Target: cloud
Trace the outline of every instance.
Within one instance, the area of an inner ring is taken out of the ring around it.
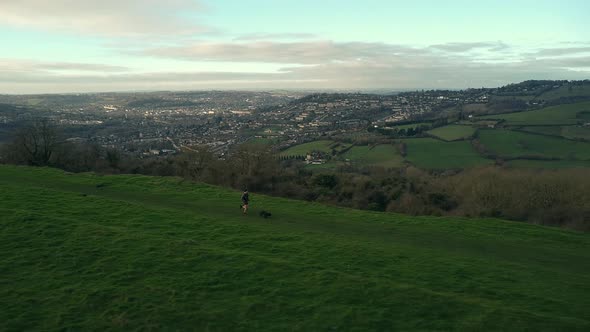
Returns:
[[[121,66],[116,66],[103,64],[87,63],[63,62],[52,62],[28,60],[16,59],[4,59],[0,58],[0,70],[6,72],[26,72],[30,73],[54,71],[61,72],[75,71],[76,72],[95,72],[108,73],[129,71],[129,68]]]
[[[311,89],[345,89],[349,90],[385,88],[396,89],[491,87],[532,79],[587,79],[590,72],[590,56],[551,56],[540,59],[527,55],[528,50],[506,45],[509,51],[489,51],[505,44],[501,43],[473,43],[454,48],[455,52],[441,52],[431,47],[422,48],[382,43],[317,41],[284,42],[272,41],[192,43],[178,46],[142,49],[136,46],[120,51],[140,56],[162,57],[167,59],[196,61],[201,68],[207,67],[207,61],[245,63],[278,63],[282,66],[274,72],[190,71],[160,72],[147,69],[141,72],[123,67],[99,64],[35,61],[0,59],[0,93],[22,92],[80,92],[138,90],[244,89],[252,90],[284,88]],[[484,52],[460,52],[456,50],[479,50],[485,44]]]
[[[586,46],[582,47],[578,47],[556,48],[548,48],[542,49],[534,53],[531,53],[532,56],[541,56],[539,57],[548,56],[564,56],[577,54],[584,53],[590,53],[590,46]]]
[[[447,52],[456,52],[458,53],[462,52],[466,52],[477,49],[484,49],[492,51],[500,51],[509,48],[509,46],[502,42],[477,42],[465,43],[454,42],[442,44],[432,45],[431,44],[430,48],[439,50]]]
[[[222,61],[301,64],[316,64],[328,61],[347,61],[368,58],[391,57],[399,54],[416,53],[416,49],[408,47],[382,43],[351,42],[337,43],[331,41],[285,42],[256,41],[247,43],[214,43],[204,42],[186,46],[151,48],[141,51],[136,54],[168,58],[199,61]]]
[[[532,79],[586,79],[589,72],[582,69],[590,66],[590,57],[539,60],[527,59],[505,63],[485,63],[469,61],[464,57],[441,57],[426,51],[422,54],[412,53],[398,55],[391,58],[376,57],[343,61],[334,61],[302,66],[285,66],[279,71],[270,73],[258,72],[145,72],[139,73],[127,71],[73,73],[43,70],[7,71],[0,66],[0,91],[5,93],[40,92],[78,92],[152,90],[186,90],[237,89],[254,90],[283,88],[290,89],[344,89],[348,90],[373,89],[443,88],[492,87]],[[78,68],[73,64],[61,64],[66,68]],[[43,69],[52,65],[39,65]],[[581,71],[571,70],[577,68]]]
[[[208,31],[209,29],[196,23],[186,17],[202,12],[204,7],[194,0],[170,0],[166,1],[152,0],[50,0],[1,0],[0,5],[0,25],[43,30],[54,30],[71,33],[115,37],[121,37],[162,36],[170,34],[181,35],[188,35]]]
[[[259,33],[255,34],[248,34],[239,36],[233,39],[236,41],[254,41],[252,40],[260,41],[270,40],[293,39],[315,39],[319,38],[318,35],[307,33]]]

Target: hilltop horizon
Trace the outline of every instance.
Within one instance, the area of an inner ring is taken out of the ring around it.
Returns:
[[[344,88],[340,89],[336,88],[320,88],[316,89],[306,88],[256,88],[248,89],[228,88],[194,89],[172,89],[168,90],[164,89],[148,90],[132,90],[111,91],[107,90],[103,91],[90,91],[82,92],[78,91],[46,93],[42,92],[36,93],[6,93],[0,92],[0,95],[19,95],[23,96],[30,95],[72,95],[95,94],[115,94],[138,93],[162,93],[173,92],[180,93],[184,92],[188,93],[195,92],[213,92],[217,91],[228,92],[292,92],[313,94],[322,93],[349,93],[372,94],[383,94],[383,95],[409,92],[432,91],[459,91],[483,89],[494,89],[521,84],[529,82],[553,81],[558,82],[582,82],[589,81],[589,79],[571,80],[542,80],[528,79],[530,80],[519,81],[497,86],[473,86],[462,88],[430,88],[426,87],[418,88],[368,88],[348,89]]]

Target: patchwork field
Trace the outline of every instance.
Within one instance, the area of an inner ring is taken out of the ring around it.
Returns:
[[[476,129],[470,126],[466,125],[449,125],[440,127],[433,129],[427,132],[430,134],[446,141],[452,141],[471,137],[475,133]]]
[[[587,111],[590,111],[590,102],[582,102],[584,103],[568,104],[548,107],[538,110],[504,114],[491,115],[479,117],[478,119],[498,119],[505,120],[507,125],[569,125],[576,124],[581,121],[577,114]]]
[[[565,85],[557,89],[554,89],[550,91],[543,93],[538,99],[548,100],[561,98],[566,97],[586,96],[590,96],[590,84],[584,84],[582,85],[573,85],[571,86]]]
[[[340,156],[340,159],[347,159],[354,163],[365,165],[387,167],[401,167],[403,164],[403,158],[395,147],[396,146],[383,144],[372,147],[366,146],[355,146]]]
[[[0,331],[49,330],[78,330],[323,331],[327,330],[516,331],[588,331],[590,327],[590,238],[589,234],[492,219],[473,219],[446,217],[417,217],[346,209],[251,194],[252,213],[244,217],[236,207],[241,193],[177,179],[139,176],[101,176],[90,174],[74,175],[51,169],[0,166]],[[257,216],[262,209],[273,212],[269,220]],[[411,144],[429,145],[429,141],[421,140]]]
[[[293,146],[286,150],[281,152],[280,155],[285,156],[289,156],[294,155],[303,156],[314,151],[318,151],[327,153],[331,153],[331,150],[340,151],[350,146],[350,144],[343,143],[339,143],[334,141],[328,140],[320,140]]]
[[[469,141],[445,142],[430,138],[416,138],[399,140],[407,145],[407,154],[406,159],[417,167],[429,169],[464,168],[494,163],[493,161],[486,159],[481,156],[474,150]]]
[[[555,137],[551,137],[507,130],[479,130],[479,138],[482,144],[489,150],[505,158],[515,158],[529,156],[578,160],[590,160],[590,143],[567,140]]]
[[[414,128],[414,129],[421,126],[429,126],[432,124],[429,122],[419,122],[421,123],[404,124],[402,125],[388,126],[384,128],[394,130],[394,129],[401,130],[403,129],[408,130],[406,129]]]
[[[571,139],[583,139],[590,140],[590,127],[586,126],[573,125],[571,126],[527,126],[520,129],[529,132],[555,136],[560,136]]]

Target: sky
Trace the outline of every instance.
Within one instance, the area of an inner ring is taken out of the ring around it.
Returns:
[[[61,93],[123,91],[232,89],[241,90],[295,89],[314,90],[352,90],[459,89],[473,87],[493,87],[533,79],[590,79],[590,19],[590,0],[522,0],[469,1],[322,0],[0,0],[0,93]]]

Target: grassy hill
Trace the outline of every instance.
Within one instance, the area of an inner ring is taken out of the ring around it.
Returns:
[[[239,193],[173,178],[126,176],[73,175],[52,169],[0,166],[0,330],[151,330],[304,330],[541,330],[586,331],[590,329],[590,234],[498,220],[408,216],[352,210],[252,194],[252,213],[243,217],[238,209]],[[273,212],[269,220],[257,216],[261,208]]]
[[[542,109],[529,111],[503,114],[498,114],[479,117],[478,119],[490,119],[505,120],[507,125],[574,125],[583,122],[583,113],[590,111],[590,102],[583,102],[581,103],[567,104],[548,107]]]

